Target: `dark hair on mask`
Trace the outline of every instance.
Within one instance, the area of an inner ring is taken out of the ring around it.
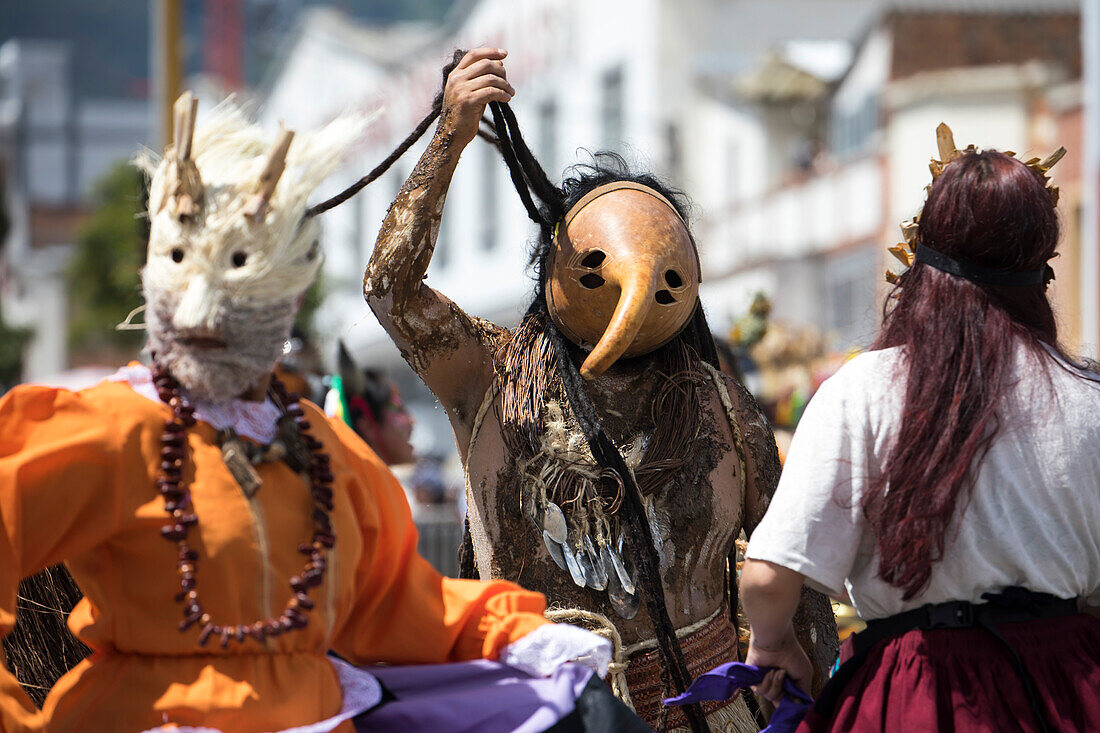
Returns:
[[[552,210],[544,205],[540,212],[543,217],[556,223],[589,192],[602,185],[615,182],[626,181],[641,184],[658,192],[670,202],[684,222],[689,222],[690,204],[684,194],[650,173],[632,170],[625,158],[618,153],[609,151],[588,152],[591,162],[574,164],[567,169],[557,192],[562,204]],[[553,225],[546,227],[540,225],[540,232],[530,256],[530,264],[534,269],[539,283],[544,282],[544,267],[548,260],[553,238]]]

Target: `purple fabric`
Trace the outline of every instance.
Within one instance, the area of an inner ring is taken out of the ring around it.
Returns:
[[[594,673],[591,669],[577,664],[564,664],[549,677],[537,678],[497,662],[477,660],[469,662],[415,666],[371,667],[370,671],[395,698],[354,719],[358,733],[391,732],[477,731],[481,733],[534,733],[544,731],[574,710],[576,701]]]
[[[769,668],[763,668],[738,662],[733,662],[721,665],[698,676],[682,695],[664,700],[665,705],[680,705],[704,701],[727,700],[739,689],[760,684]],[[793,733],[812,704],[812,698],[788,678],[783,681],[786,695],[777,706],[768,726],[762,733]]]

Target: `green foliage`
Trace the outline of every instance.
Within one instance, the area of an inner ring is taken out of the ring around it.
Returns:
[[[310,287],[306,291],[295,321],[295,327],[310,337],[316,336],[313,320],[316,312],[325,299],[327,290],[322,273],[319,272],[317,277]]]
[[[136,349],[143,343],[144,335],[142,331],[116,331],[115,326],[123,321],[130,312],[142,303],[139,271],[144,262],[148,236],[148,222],[144,215],[145,182],[143,174],[128,164],[120,163],[110,170],[96,185],[94,193],[95,211],[80,231],[67,276],[70,296],[70,343],[74,350],[105,347]]]
[[[23,350],[27,342],[33,337],[33,330],[25,328],[13,328],[6,325],[0,311],[0,395],[8,388],[19,381],[21,376]]]

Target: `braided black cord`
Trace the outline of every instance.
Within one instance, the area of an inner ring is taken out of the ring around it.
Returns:
[[[308,209],[305,214],[306,219],[325,212],[345,202],[382,175],[411,147],[420,139],[442,111],[443,93],[442,88],[433,101],[432,108],[411,133],[377,166],[365,176],[338,194]],[[456,49],[451,62],[444,66],[442,70],[443,84],[445,88],[447,78],[461,59],[465,52]]]

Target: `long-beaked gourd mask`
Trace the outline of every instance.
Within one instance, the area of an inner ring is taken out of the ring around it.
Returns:
[[[319,223],[307,214],[307,198],[338,165],[350,145],[361,135],[366,121],[358,117],[342,116],[322,129],[297,135],[282,128],[273,142],[234,105],[224,102],[196,127],[197,103],[188,92],[176,103],[174,141],[160,161],[142,161],[151,178],[148,209],[151,224],[148,256],[142,275],[150,350],[198,400],[226,400],[252,388],[272,367],[280,355],[303,292],[310,286],[322,264]]]
[[[571,342],[592,349],[579,370],[587,380],[599,376],[619,358],[639,356],[654,351],[674,339],[692,318],[697,302],[701,276],[698,252],[686,224],[670,201],[654,189],[631,181],[618,181],[598,186],[583,197],[569,210],[555,231],[546,287],[547,308],[554,323]]]

